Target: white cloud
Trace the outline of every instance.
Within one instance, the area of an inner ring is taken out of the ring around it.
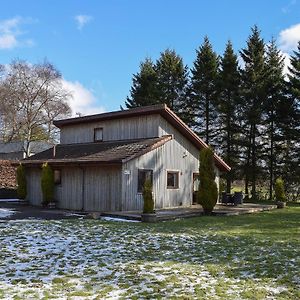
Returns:
[[[31,23],[34,21],[30,18],[27,18],[15,17],[13,18],[0,21],[0,49],[12,49],[16,47],[25,46],[32,46],[34,45],[34,41],[30,39],[26,39],[24,40],[20,37],[25,34],[25,33],[21,31],[20,26],[27,23]]]
[[[5,35],[0,35],[0,49],[9,49],[14,48],[16,47],[18,43],[15,36],[11,34],[3,34]]]
[[[85,25],[93,20],[93,17],[88,15],[78,15],[74,17],[77,23],[77,28],[80,30],[82,30]]]
[[[69,102],[72,112],[72,116],[85,115],[96,114],[101,113],[105,111],[104,107],[98,105],[97,103],[97,99],[96,98],[91,91],[83,86],[80,82],[76,81],[74,82],[63,79],[62,82],[63,87],[67,90],[71,92],[73,97],[70,100],[70,104]]]
[[[286,29],[282,30],[279,34],[279,47],[282,51],[289,52],[297,48],[297,45],[300,40],[300,23],[298,23]]]

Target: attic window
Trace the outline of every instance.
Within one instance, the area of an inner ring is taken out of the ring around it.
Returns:
[[[103,128],[94,128],[94,141],[97,142],[99,141],[103,141]]]

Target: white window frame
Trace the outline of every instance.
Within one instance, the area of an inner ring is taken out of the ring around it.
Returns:
[[[166,173],[166,185],[167,189],[174,190],[179,189],[180,187],[180,173],[182,173],[178,170],[167,170]],[[175,186],[169,186],[168,183],[168,175],[169,173],[177,175],[177,183],[175,179]]]

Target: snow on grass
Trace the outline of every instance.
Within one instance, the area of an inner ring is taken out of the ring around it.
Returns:
[[[0,199],[0,202],[19,202],[17,203],[21,202],[24,202],[24,200],[19,199],[15,198],[17,199],[13,198],[15,199]]]
[[[105,221],[109,221],[122,222],[139,222],[141,221],[128,219],[123,218],[111,217],[101,217],[101,220]]]
[[[12,215],[16,213],[15,211],[11,209],[1,208],[0,209],[0,219],[6,218],[11,216]]]
[[[208,223],[221,222],[215,226],[207,226],[197,219],[177,222],[169,222],[152,225],[147,225],[140,223],[110,222],[99,220],[62,220],[46,221],[38,220],[23,222],[6,221],[0,223],[0,298],[13,299],[46,299],[50,298],[63,299],[174,299],[295,299],[299,298],[299,240],[296,234],[291,231],[288,240],[286,234],[272,233],[265,234],[256,228],[247,226],[247,232],[240,224],[224,228],[223,220],[229,220],[220,217],[208,219]]]

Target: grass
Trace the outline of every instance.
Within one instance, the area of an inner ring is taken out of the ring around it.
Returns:
[[[294,204],[285,209],[262,213],[230,217],[202,217],[155,224],[108,222],[96,220],[26,221],[0,222],[0,269],[6,272],[0,272],[0,298],[29,299],[157,299],[165,298],[176,299],[300,299],[300,205]]]

